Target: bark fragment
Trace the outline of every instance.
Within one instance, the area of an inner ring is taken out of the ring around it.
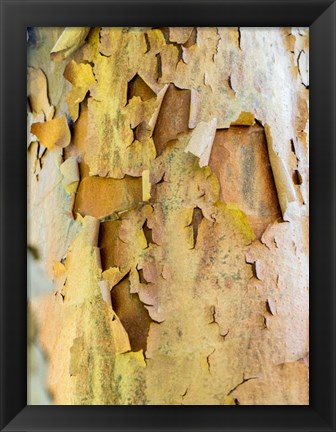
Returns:
[[[85,177],[81,182],[77,191],[74,212],[83,215],[90,215],[99,218],[106,216],[115,212],[121,212],[133,208],[137,203],[142,201],[142,182],[141,178],[127,177],[120,179],[103,178],[96,176]]]
[[[73,52],[79,48],[84,41],[89,32],[90,28],[88,27],[66,27],[63,32],[52,49],[50,55],[52,60],[59,61],[63,60],[70,56]]]
[[[46,76],[41,69],[36,69],[32,67],[28,67],[27,80],[27,96],[30,106],[32,112],[36,115],[43,114],[46,120],[51,120],[54,114],[54,108],[49,102]]]
[[[51,149],[57,146],[63,148],[70,144],[71,136],[66,117],[62,115],[62,117],[57,118],[41,123],[40,122],[32,124],[31,131],[39,140],[46,148]]]

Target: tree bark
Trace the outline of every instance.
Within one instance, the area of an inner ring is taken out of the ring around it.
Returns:
[[[206,404],[219,405],[308,404],[308,329],[309,307],[308,276],[308,55],[308,29],[288,28],[33,28],[28,35],[28,244],[36,255],[31,272],[42,268],[51,287],[28,300],[37,328],[37,338],[47,358],[47,387],[55,404]]]

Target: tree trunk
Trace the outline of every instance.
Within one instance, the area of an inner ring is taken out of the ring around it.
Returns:
[[[30,304],[38,341],[47,358],[47,387],[55,404],[206,404],[219,405],[308,404],[308,69],[308,29],[292,28],[65,28],[33,28],[28,32],[28,243],[35,256],[30,267],[32,274],[43,271],[42,282],[32,282]]]

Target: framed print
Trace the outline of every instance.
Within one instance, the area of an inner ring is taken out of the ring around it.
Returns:
[[[335,155],[334,149],[335,81],[335,3],[311,1],[165,2],[38,2],[2,1],[2,168],[1,245],[2,369],[1,430],[250,430],[334,430],[334,281]]]

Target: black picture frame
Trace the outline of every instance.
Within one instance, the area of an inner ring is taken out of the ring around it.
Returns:
[[[335,0],[295,0],[175,1],[171,0],[151,1],[136,0],[110,1],[82,1],[1,0],[1,144],[0,149],[1,201],[0,208],[1,224],[1,288],[0,292],[1,322],[1,367],[0,426],[2,431],[137,431],[200,431],[335,431],[335,425],[335,225],[335,55],[336,9]],[[26,287],[27,283],[26,226],[26,71],[26,26],[132,26],[310,26],[310,32],[310,208],[310,400],[309,406],[175,406],[26,406]]]

